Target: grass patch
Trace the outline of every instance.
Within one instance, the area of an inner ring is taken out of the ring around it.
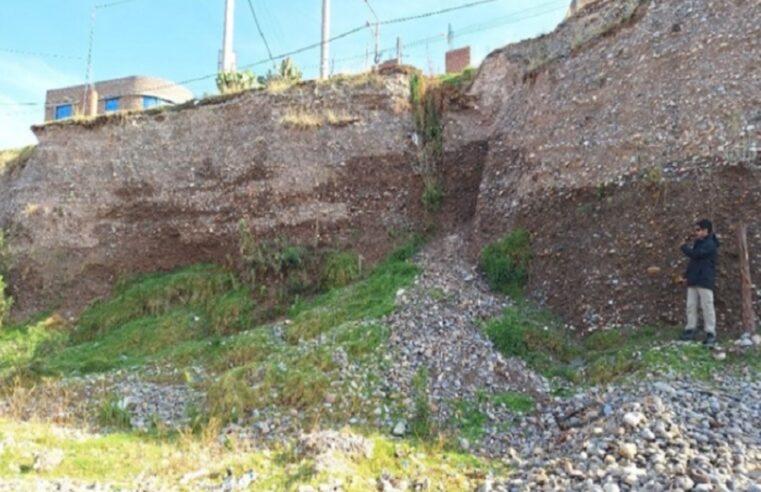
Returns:
[[[525,303],[519,303],[505,310],[502,316],[486,323],[483,329],[498,350],[507,356],[521,357],[531,368],[547,377],[581,385],[602,385],[630,378],[645,377],[650,374],[684,375],[708,381],[715,371],[738,371],[743,368],[761,371],[761,360],[756,349],[742,354],[728,353],[725,361],[715,360],[711,352],[701,345],[676,343],[681,328],[647,326],[637,329],[627,328],[600,330],[582,339],[574,336],[553,315]]]
[[[439,84],[443,87],[448,87],[461,88],[470,84],[475,79],[476,71],[473,67],[469,67],[458,73],[444,74],[440,75],[437,77]]]
[[[212,440],[208,442],[185,433],[164,440],[132,433],[117,433],[101,436],[83,434],[73,435],[64,430],[46,424],[24,423],[0,420],[0,434],[6,438],[4,452],[0,454],[0,478],[20,480],[32,491],[38,479],[66,479],[76,481],[96,481],[130,489],[146,485],[138,482],[145,475],[153,478],[151,484],[164,489],[219,488],[228,469],[238,478],[250,469],[257,475],[249,490],[295,490],[301,485],[319,486],[339,478],[347,492],[359,492],[375,488],[376,481],[381,474],[414,482],[427,478],[431,490],[453,491],[474,490],[488,473],[499,474],[506,472],[502,464],[445,449],[435,444],[394,441],[375,435],[367,436],[373,443],[373,455],[351,457],[334,452],[333,459],[342,465],[330,472],[318,472],[311,457],[300,456],[289,443],[269,450],[253,452],[233,448],[227,449]],[[60,465],[50,471],[30,473],[34,454],[54,449],[62,450],[64,458]],[[182,477],[202,469],[208,472],[183,486]]]
[[[351,252],[333,252],[327,256],[323,270],[322,284],[325,288],[332,289],[346,286],[355,281],[360,277],[361,271],[361,265],[359,256],[355,253]]]
[[[17,169],[21,169],[26,163],[32,155],[37,145],[29,145],[21,148],[15,149],[0,150],[0,174],[3,174],[7,172],[12,172]]]
[[[414,377],[412,382],[412,386],[414,409],[414,413],[410,425],[410,429],[413,435],[420,439],[429,439],[433,434],[433,425],[430,413],[430,404],[428,396],[428,368],[423,366],[419,368]]]
[[[399,248],[386,260],[378,265],[365,279],[346,287],[332,290],[312,300],[295,303],[289,314],[292,321],[286,331],[286,339],[291,343],[296,343],[300,340],[309,340],[334,327],[353,321],[378,319],[392,312],[397,290],[411,282],[419,272],[418,268],[410,259],[416,248],[414,242]]]
[[[529,413],[534,410],[535,402],[531,396],[522,393],[514,392],[507,392],[495,395],[491,397],[492,401],[497,405],[499,405],[512,411],[520,414]]]
[[[328,393],[338,394],[334,412],[347,412],[340,390],[330,387],[339,364],[332,356],[339,350],[345,353],[350,364],[359,364],[381,355],[378,350],[388,337],[388,330],[378,320],[393,310],[397,291],[411,282],[419,270],[410,260],[417,248],[417,242],[410,242],[399,248],[364,278],[350,285],[336,288],[311,300],[298,302],[291,309],[289,322],[284,324],[283,340],[266,328],[259,328],[225,340],[213,355],[203,355],[215,367],[228,368],[209,389],[209,413],[223,421],[234,420],[254,410],[275,406],[282,409],[296,409],[315,418],[329,418],[327,414],[319,415]],[[343,258],[337,264],[355,264],[355,260]],[[370,412],[372,408],[360,408],[360,412]]]
[[[317,113],[301,108],[289,108],[286,112],[280,119],[280,124],[290,129],[301,130],[308,130],[322,127],[325,123],[323,116]]]
[[[479,266],[491,288],[499,292],[517,297],[521,295],[528,280],[528,273],[531,256],[530,238],[527,230],[517,229],[512,231],[499,240],[484,247],[481,252]]]
[[[324,126],[341,127],[356,123],[360,119],[345,112],[338,112],[331,110],[326,110],[318,112],[301,108],[289,108],[286,112],[280,119],[280,124],[287,128],[297,130],[307,130],[316,129]]]
[[[118,398],[115,394],[109,394],[100,405],[98,409],[98,421],[102,427],[117,430],[129,430],[131,427],[131,414],[121,404]]]
[[[245,318],[252,310],[250,293],[238,283],[234,275],[218,266],[202,264],[184,268],[169,274],[154,274],[137,277],[118,286],[113,298],[94,302],[81,316],[75,332],[75,341],[86,341],[96,339],[117,328],[147,317],[160,318],[177,307],[184,307],[204,315],[207,320],[213,319],[221,324],[205,326],[208,333],[229,334],[245,325],[241,318]],[[218,304],[222,301],[227,309],[219,309]],[[231,311],[238,312],[239,316],[235,317],[229,316]],[[235,300],[239,304],[233,309],[231,305]]]
[[[453,406],[453,423],[459,431],[461,436],[472,442],[480,440],[483,436],[483,428],[486,422],[486,415],[481,409],[478,402],[463,399],[455,402]]]

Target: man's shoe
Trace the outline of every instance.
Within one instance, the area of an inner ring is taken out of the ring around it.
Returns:
[[[716,343],[716,335],[712,334],[708,334],[703,342],[703,344],[710,347],[715,345]]]
[[[680,338],[681,341],[690,341],[694,340],[695,334],[695,330],[684,330],[681,335]]]

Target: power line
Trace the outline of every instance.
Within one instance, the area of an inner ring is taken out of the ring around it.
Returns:
[[[248,4],[254,20],[257,29],[262,39],[268,53],[269,58],[272,62],[274,70],[278,70],[268,43],[266,38],[260,26],[253,4],[252,0],[248,0]]]
[[[379,23],[382,25],[386,25],[400,23],[435,16],[455,11],[474,7],[496,2],[502,0],[481,0],[473,2],[435,11],[428,12],[415,15],[382,21]]]
[[[557,4],[559,2],[549,2],[530,8],[514,12],[506,16],[483,23],[467,26],[462,30],[455,33],[454,38],[493,28],[498,26],[521,21],[549,13],[558,10],[558,8],[540,12],[529,16],[520,17],[519,14],[532,12],[541,7]],[[402,17],[379,22],[379,24],[384,25],[406,22],[491,3],[502,0],[481,0],[466,4],[436,11],[424,13],[413,16]],[[240,68],[250,68],[296,55],[316,48],[322,45],[322,42],[317,42],[298,49],[276,55],[271,55],[268,59],[260,60],[243,66]],[[153,91],[203,81],[217,77],[217,72],[180,81],[147,88],[143,91]],[[403,44],[406,49],[442,40],[446,37],[444,33]],[[328,42],[340,40],[368,28],[367,24],[331,37]],[[40,106],[51,107],[56,105],[47,105],[43,103],[10,103],[2,106]],[[364,54],[332,60],[336,62],[364,58]],[[121,0],[107,4],[100,4],[108,6],[135,1],[138,0]],[[126,97],[134,94],[123,93],[112,97]]]
[[[115,0],[113,1],[94,5],[96,9],[102,9],[116,6],[137,1],[139,0]]]
[[[10,48],[0,48],[0,51],[15,54],[30,56],[42,57],[63,59],[82,60],[83,58],[79,56],[67,55],[51,53],[33,52],[34,51],[21,50]]]

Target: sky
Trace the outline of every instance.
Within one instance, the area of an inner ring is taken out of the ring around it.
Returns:
[[[86,80],[90,33],[95,11],[91,61],[92,81],[105,80],[132,75],[155,76],[179,82],[205,77],[185,84],[197,97],[217,93],[214,81],[222,39],[225,0],[0,0],[0,149],[17,147],[36,142],[29,126],[43,121],[45,93],[48,89],[80,84]],[[488,3],[425,18],[380,26],[382,59],[394,58],[397,37],[401,37],[403,61],[433,73],[443,73],[449,25],[453,33],[452,48],[471,45],[473,66],[477,66],[489,52],[510,43],[552,31],[563,18],[570,0],[495,0]],[[250,0],[274,57],[320,41],[321,0]],[[337,35],[375,20],[367,2],[381,21],[422,14],[471,3],[477,0],[332,0],[331,35]],[[262,39],[257,30],[248,0],[235,0],[235,45],[238,67],[250,65],[257,75],[264,75],[272,66]],[[331,43],[331,66],[334,73],[364,72],[373,62],[373,31],[368,28]],[[293,56],[306,78],[316,78],[319,68],[319,47]]]

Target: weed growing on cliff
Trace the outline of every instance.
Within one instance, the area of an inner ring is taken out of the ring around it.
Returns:
[[[13,303],[13,299],[6,294],[6,285],[3,277],[0,273],[0,329],[2,329],[7,318],[10,313]]]
[[[413,435],[420,439],[427,439],[431,437],[433,433],[433,427],[430,411],[430,404],[428,396],[428,380],[429,376],[427,367],[421,366],[416,373],[412,382],[412,386],[414,409],[414,413],[410,423],[410,430]]]
[[[337,112],[333,110],[326,110],[322,112],[317,112],[301,108],[289,108],[279,121],[286,128],[298,130],[307,130],[319,128],[326,125],[334,127],[341,127],[350,125],[359,121],[359,118],[352,116],[346,112]]]
[[[481,252],[479,266],[491,288],[499,292],[513,296],[519,297],[522,293],[528,279],[529,264],[531,259],[530,237],[528,231],[521,229],[515,229],[499,240],[484,247]]]
[[[473,67],[469,67],[458,73],[446,74],[438,76],[439,83],[444,87],[450,87],[461,88],[471,83],[475,79],[476,71]]]
[[[655,166],[649,168],[644,171],[642,177],[646,184],[651,187],[660,187],[664,183],[664,179],[663,170],[659,167]]]
[[[12,172],[23,167],[32,155],[37,145],[30,145],[22,148],[16,149],[0,150],[0,175],[8,172]]]
[[[418,155],[414,171],[422,177],[424,186],[421,198],[424,209],[431,214],[439,210],[444,196],[439,169],[443,154],[443,146],[444,130],[441,118],[441,110],[436,86],[437,82],[430,80],[415,72],[410,79],[410,102],[417,133],[420,139],[418,146]]]
[[[323,270],[322,281],[323,288],[330,289],[346,286],[355,281],[361,276],[361,267],[360,258],[357,254],[350,252],[333,252],[327,256]]]
[[[424,189],[422,197],[422,202],[425,210],[430,213],[434,213],[440,210],[443,199],[443,191],[439,180],[433,177],[424,177]]]

